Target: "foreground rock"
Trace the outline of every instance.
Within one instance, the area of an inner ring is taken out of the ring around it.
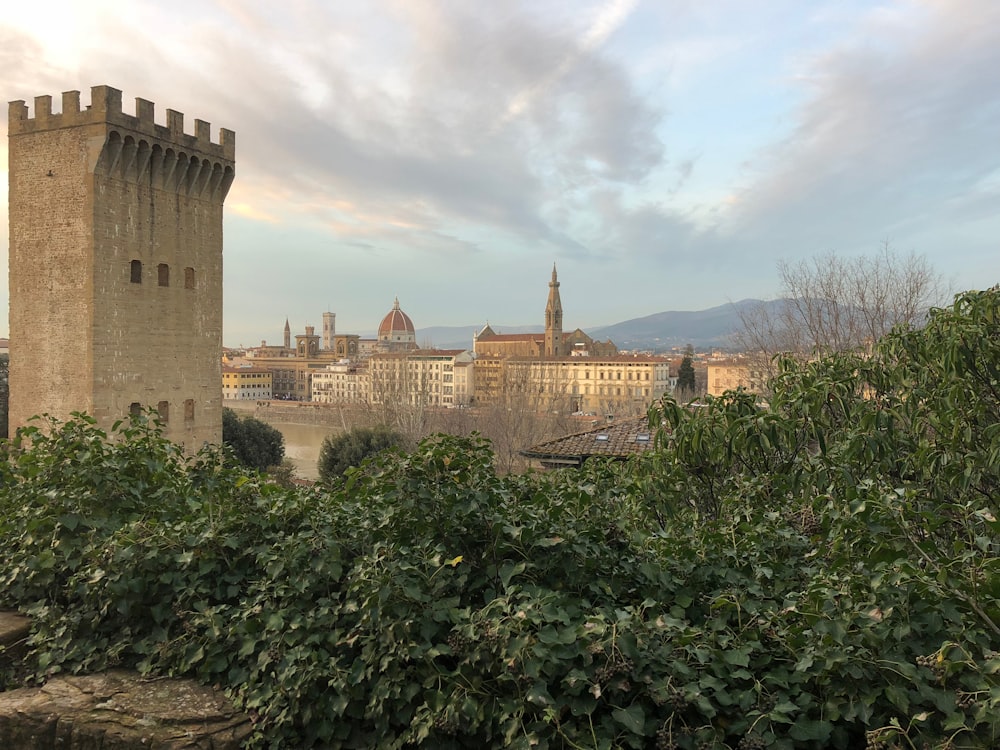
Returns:
[[[252,729],[249,718],[235,711],[221,692],[188,681],[169,679],[146,679],[133,672],[119,670],[91,676],[70,676],[53,679],[41,688],[23,688],[0,693],[0,748],[7,750],[130,750],[134,748],[169,750],[237,750]]]
[[[0,610],[0,658],[9,661],[22,658],[26,651],[26,644],[30,631],[30,620],[26,617],[10,611]]]

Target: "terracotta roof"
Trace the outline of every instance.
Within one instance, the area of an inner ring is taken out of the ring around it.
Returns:
[[[620,355],[598,356],[589,355],[585,356],[575,355],[546,356],[540,360],[538,356],[522,355],[499,357],[493,357],[486,355],[485,359],[504,359],[514,362],[567,362],[583,364],[619,364],[626,365],[631,363],[638,364],[669,364],[669,360],[664,357],[654,356],[642,356]]]
[[[414,334],[415,330],[413,323],[407,314],[400,309],[398,298],[396,298],[393,307],[383,319],[379,327],[378,332],[378,337],[388,336],[397,332],[401,333]]]
[[[495,334],[489,334],[478,337],[477,341],[486,342],[493,342],[538,341],[544,341],[545,335],[543,331],[536,333]]]
[[[383,359],[399,359],[429,357],[454,357],[459,355],[466,351],[465,349],[409,349],[405,351],[385,352],[380,352],[373,356]]]
[[[418,349],[410,352],[411,355],[422,356],[456,356],[463,353],[466,349]]]
[[[650,450],[655,444],[655,431],[650,429],[647,417],[643,416],[622,420],[537,445],[527,450],[521,451],[521,455],[539,460],[545,467],[566,466],[580,466],[588,458],[599,456],[621,459]]]

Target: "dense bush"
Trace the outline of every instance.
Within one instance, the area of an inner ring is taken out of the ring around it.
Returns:
[[[279,430],[253,417],[241,417],[231,409],[223,408],[223,444],[231,449],[233,457],[243,466],[260,471],[265,471],[273,467],[281,466],[284,456],[284,438]]]
[[[965,294],[951,309],[935,311],[924,330],[895,332],[864,358],[842,355],[807,364],[785,363],[766,408],[745,393],[731,393],[691,412],[666,399],[651,415],[660,430],[658,449],[635,462],[540,475],[497,477],[489,446],[475,439],[435,438],[409,453],[380,456],[322,492],[289,491],[220,465],[212,452],[186,459],[140,419],[110,442],[87,419],[19,433],[0,472],[0,601],[34,615],[38,676],[122,663],[156,674],[184,674],[224,685],[257,721],[256,747],[788,748],[823,747],[994,747],[1000,742],[1000,583],[998,579],[996,499],[1000,488],[1000,293]]]
[[[327,483],[340,479],[347,469],[359,466],[366,459],[384,450],[402,447],[405,443],[404,436],[383,425],[373,427],[356,427],[337,435],[329,435],[324,439],[320,449],[317,468],[320,480]]]

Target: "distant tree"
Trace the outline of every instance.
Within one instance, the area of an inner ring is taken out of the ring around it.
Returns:
[[[559,393],[543,393],[533,378],[531,362],[514,358],[500,363],[496,369],[491,388],[477,405],[478,431],[492,443],[495,467],[499,473],[504,474],[527,469],[529,461],[520,452],[537,444],[572,432],[576,426],[570,418],[568,408],[552,409],[561,400],[567,406],[569,395],[564,384]]]
[[[242,418],[231,409],[223,408],[223,443],[231,447],[238,462],[248,467],[265,472],[268,468],[281,465],[284,458],[284,443],[282,434],[278,430],[263,422],[252,417]]]
[[[924,257],[913,254],[901,258],[886,244],[878,254],[847,259],[828,252],[796,263],[778,263],[781,305],[760,304],[741,313],[741,330],[735,335],[736,343],[754,360],[752,368],[762,373],[765,381],[774,375],[774,355],[783,354],[804,358],[826,353],[854,351],[869,347],[899,324],[920,326],[931,308],[944,302],[946,283]]]
[[[405,444],[405,437],[382,424],[373,428],[357,427],[338,435],[330,435],[325,438],[321,447],[317,468],[320,480],[324,482],[331,482],[342,476],[346,469],[360,465],[364,459],[387,449],[401,447]]]
[[[693,396],[695,392],[696,386],[695,372],[692,359],[693,349],[689,344],[686,350],[678,371],[678,378],[676,386],[678,393]]]

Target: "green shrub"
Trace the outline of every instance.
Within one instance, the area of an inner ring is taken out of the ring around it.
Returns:
[[[365,459],[375,455],[384,450],[403,447],[406,439],[399,433],[393,431],[384,425],[380,425],[373,428],[357,427],[338,435],[328,435],[321,445],[318,463],[318,474],[321,481],[327,483],[340,479],[347,469],[360,466]]]
[[[1000,730],[1000,584],[997,567],[1000,396],[999,294],[995,291],[963,295],[952,308],[934,311],[924,330],[895,332],[864,357],[840,355],[805,364],[785,362],[767,405],[737,391],[691,412],[666,399],[652,416],[662,429],[657,450],[627,464],[595,464],[582,470],[497,477],[489,445],[475,438],[436,437],[407,454],[384,453],[329,487],[312,491],[284,489],[219,463],[217,453],[185,458],[143,420],[134,421],[109,440],[87,418],[20,432],[0,473],[0,603],[32,613],[39,677],[118,664],[220,684],[257,720],[252,747],[622,748],[996,747]]]
[[[253,417],[241,417],[231,409],[223,408],[223,444],[229,447],[235,460],[243,466],[260,471],[265,471],[273,467],[281,467],[284,457],[284,438],[279,430]]]

